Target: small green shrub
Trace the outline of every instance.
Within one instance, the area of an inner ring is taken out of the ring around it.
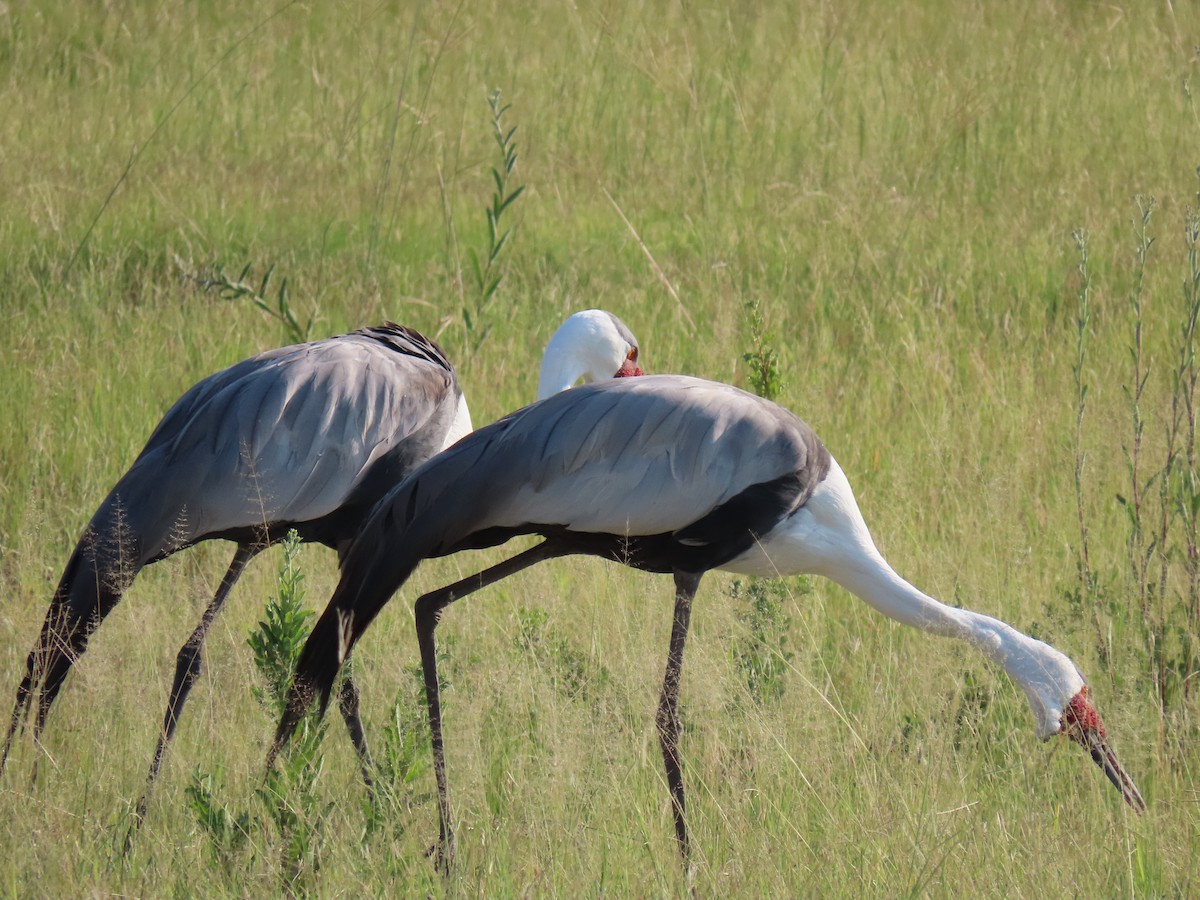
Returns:
[[[737,579],[730,586],[730,598],[736,606],[735,617],[744,629],[732,642],[731,657],[750,696],[759,704],[778,701],[786,690],[786,674],[794,655],[787,647],[791,619],[784,610],[785,603],[790,602],[789,582],[779,579],[763,579],[747,582]],[[797,583],[807,586],[806,580],[796,579]]]
[[[747,304],[751,350],[742,355],[742,359],[748,366],[748,379],[751,389],[761,397],[774,401],[778,398],[783,388],[783,383],[779,365],[778,353],[772,345],[775,336],[766,330],[760,303],[757,299]]]
[[[324,839],[323,828],[333,804],[320,802],[315,789],[324,764],[321,748],[326,726],[310,711],[256,793],[261,812],[257,818],[248,810],[235,813],[218,798],[214,778],[197,767],[186,791],[189,806],[202,833],[207,837],[210,854],[231,871],[250,842],[246,840],[254,828],[263,829],[264,820],[272,825],[281,848],[281,876],[289,893],[304,893],[313,887]],[[263,618],[247,638],[261,684],[253,686],[255,697],[274,720],[282,714],[292,673],[308,634],[312,612],[304,607],[304,576],[298,561],[302,543],[295,529],[283,541],[277,593],[267,601]]]

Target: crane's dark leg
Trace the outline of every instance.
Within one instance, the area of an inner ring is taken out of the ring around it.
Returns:
[[[240,544],[212,600],[206,608],[198,625],[178,653],[174,679],[156,748],[150,767],[144,791],[134,811],[134,827],[140,826],[144,818],[151,789],[159,773],[166,750],[173,737],[188,694],[203,670],[202,653],[204,641],[211,626],[222,609],[231,591],[248,563],[263,548],[258,545]]]
[[[434,633],[444,608],[457,599],[543,560],[565,555],[571,551],[546,541],[497,565],[450,585],[426,594],[416,600],[415,617],[428,710],[440,822],[439,841],[433,851],[438,869],[448,873],[452,864],[455,850],[448,796]]]
[[[6,764],[13,740],[21,722],[24,718],[24,711],[27,707],[30,690],[30,675],[26,674],[18,685],[17,694],[15,703],[9,726],[0,756],[0,774],[2,774]]]
[[[39,661],[45,654],[40,648],[48,640],[52,619],[49,612],[37,644],[27,657],[26,671],[18,686],[15,703],[0,759],[0,774],[4,770],[14,737],[25,719],[27,710],[36,684],[36,675],[42,668]],[[51,612],[55,611],[52,605]]]
[[[685,801],[679,745],[682,730],[678,714],[678,694],[686,639],[689,626],[692,600],[698,588],[702,574],[675,571],[674,576],[676,590],[673,622],[664,680],[656,720],[671,798],[679,851],[685,863],[689,861],[689,842],[685,820]]]

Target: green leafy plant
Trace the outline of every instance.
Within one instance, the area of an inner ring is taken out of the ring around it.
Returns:
[[[383,729],[381,749],[375,757],[374,788],[369,797],[366,810],[367,832],[372,833],[386,828],[397,838],[405,830],[409,813],[426,805],[432,796],[423,785],[423,777],[429,768],[428,728],[424,700],[423,675],[419,664],[407,667],[408,680],[400,686],[394,699],[390,717]],[[439,674],[445,671],[445,667],[440,667]]]
[[[321,803],[315,790],[324,762],[321,748],[326,726],[311,713],[305,717],[256,794],[266,820],[272,824],[280,840],[282,876],[289,893],[307,892],[320,866],[323,824],[333,804]],[[263,618],[247,638],[261,684],[253,686],[255,697],[273,719],[283,713],[292,672],[307,637],[313,613],[304,607],[304,576],[299,564],[301,540],[293,529],[282,543],[282,558],[279,569],[276,594],[267,601]],[[229,867],[246,844],[255,819],[249,811],[234,813],[217,796],[212,776],[197,768],[186,791],[189,805],[214,857]]]
[[[247,638],[262,684],[254,687],[254,695],[270,714],[277,716],[283,713],[292,671],[307,638],[314,613],[302,604],[305,594],[304,575],[298,563],[301,545],[297,532],[292,529],[282,544],[282,558],[278,574],[278,593],[266,605],[263,618]]]
[[[250,831],[251,819],[249,811],[233,814],[228,807],[215,796],[213,776],[202,771],[197,765],[185,790],[186,802],[203,834],[207,837],[207,845],[212,861],[227,872],[233,870],[247,844]]]
[[[751,344],[751,350],[743,354],[742,359],[748,366],[748,379],[751,389],[760,396],[771,401],[778,399],[783,387],[778,355],[772,344],[775,336],[766,329],[760,302],[756,299],[746,305]]]
[[[277,266],[272,262],[256,285],[250,279],[253,264],[248,262],[238,275],[232,278],[227,275],[222,264],[217,263],[207,273],[193,273],[183,261],[177,257],[176,262],[184,275],[205,290],[216,290],[223,300],[233,302],[247,298],[252,304],[282,325],[289,341],[293,343],[301,343],[310,339],[314,321],[313,315],[302,323],[291,306],[288,293],[288,280],[283,276],[271,297],[271,280]]]
[[[329,806],[322,807],[314,790],[324,764],[321,748],[326,728],[325,721],[317,721],[315,711],[310,711],[301,722],[294,735],[257,793],[283,842],[281,861],[284,881],[294,891],[320,869],[321,829]],[[304,576],[298,562],[302,543],[294,528],[283,541],[277,595],[268,601],[264,617],[247,639],[263,685],[255,688],[256,697],[274,719],[283,714],[291,676],[308,635],[312,612],[304,607]]]
[[[513,185],[512,180],[518,157],[515,140],[517,126],[508,127],[503,121],[512,104],[501,104],[501,91],[497,88],[488,95],[488,104],[491,112],[493,136],[500,162],[491,168],[494,190],[489,205],[485,208],[487,239],[482,254],[470,249],[469,258],[476,291],[472,300],[464,303],[462,311],[464,326],[475,349],[483,343],[491,329],[490,325],[483,325],[483,316],[492,303],[503,277],[500,264],[502,254],[510,240],[512,229],[506,226],[506,214],[525,189],[524,185]]]
[[[745,582],[737,578],[731,583],[729,595],[736,607],[735,616],[744,629],[731,644],[731,657],[751,697],[759,704],[777,701],[783,696],[786,686],[786,674],[794,654],[786,647],[792,623],[784,608],[789,598],[788,582],[779,579]]]

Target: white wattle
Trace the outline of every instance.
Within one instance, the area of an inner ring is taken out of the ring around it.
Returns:
[[[765,536],[754,548],[721,568],[752,575],[769,576],[806,573],[830,578],[891,619],[932,634],[964,640],[1003,668],[1025,692],[1036,718],[1038,736],[1045,739],[1061,731],[1063,710],[1086,683],[1066,655],[992,617],[946,605],[915,588],[894,571],[875,547],[846,477],[834,460],[828,475],[804,506]]]
[[[454,420],[447,434],[441,449],[445,449],[473,431],[473,428],[465,396],[460,395]]]

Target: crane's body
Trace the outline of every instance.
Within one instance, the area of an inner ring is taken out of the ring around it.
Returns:
[[[379,503],[346,554],[339,585],[305,647],[272,754],[287,738],[312,695],[326,703],[337,671],[373,618],[423,559],[501,543],[519,534],[541,534],[545,542],[505,562],[417,600],[416,613],[438,774],[443,846],[450,840],[433,631],[444,607],[455,599],[543,559],[574,553],[596,554],[637,568],[676,576],[676,612],[658,721],[681,849],[687,849],[676,698],[692,597],[704,572],[717,568],[754,575],[809,573],[829,576],[893,619],[930,632],[963,639],[1004,667],[1029,697],[1041,737],[1064,731],[1085,745],[1132,806],[1143,802],[1108,746],[1077,669],[1065,655],[995,619],[944,605],[901,579],[877,551],[842,470],[812,430],[790,412],[730,386],[682,376],[649,376],[635,380],[599,382],[534,404],[480,430],[423,465]]]
[[[337,337],[271,350],[240,362],[198,382],[173,405],[153,431],[143,450],[96,510],[65,567],[21,681],[0,762],[5,764],[15,735],[35,694],[37,698],[34,732],[37,737],[73,663],[85,651],[89,637],[113,609],[143,567],[204,540],[224,538],[237,544],[235,555],[197,629],[179,652],[174,683],[148,781],[153,783],[193,681],[199,676],[203,639],[244,568],[256,554],[294,528],[304,538],[344,552],[357,525],[382,494],[416,466],[471,428],[454,370],[438,346],[414,330],[390,323]],[[353,682],[347,679],[341,699],[351,736],[365,763],[367,754]],[[144,815],[145,796],[137,808]]]
[[[143,567],[199,542],[219,537],[236,543],[235,556],[195,631],[179,652],[174,681],[148,780],[148,791],[157,774],[190,689],[200,672],[202,642],[245,566],[259,552],[294,528],[304,540],[331,546],[343,558],[353,536],[376,502],[418,465],[471,431],[470,415],[453,367],[436,343],[409,328],[391,323],[332,338],[268,351],[209,376],[190,388],[163,417],[134,463],[100,505],[70,557],[26,665],[0,761],[2,770],[14,737],[36,694],[35,739],[74,661],[84,652],[89,638]],[[549,347],[543,364],[591,379],[636,373],[637,346],[605,334],[605,352],[594,352],[589,332]],[[344,680],[340,705],[369,784],[369,759],[352,679]],[[589,361],[581,368],[572,361],[581,355]],[[138,806],[139,820],[147,803],[144,795]],[[562,327],[575,333],[571,317]]]
[[[189,389],[166,414],[131,467],[111,490],[84,532],[93,538],[81,548],[99,566],[117,566],[131,572],[200,541],[221,537],[239,543],[268,543],[294,527],[304,539],[344,551],[357,524],[381,496],[411,470],[472,429],[454,370],[438,346],[411,329],[389,324],[327,339],[268,351],[218,372]],[[102,579],[119,578],[119,572],[101,568]],[[116,538],[121,546],[103,547],[106,538]]]

